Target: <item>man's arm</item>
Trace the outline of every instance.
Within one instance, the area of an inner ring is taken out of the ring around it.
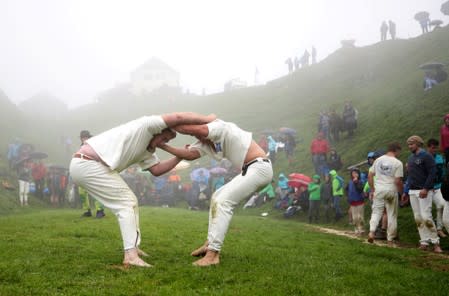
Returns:
[[[396,177],[394,182],[395,186],[396,184],[397,192],[402,195],[403,191],[404,187],[403,189],[403,184],[402,177]]]
[[[167,160],[162,161],[155,165],[148,168],[148,172],[149,170],[154,176],[158,176],[162,175],[171,170],[183,159],[176,157],[174,157]]]
[[[373,192],[375,191],[374,184],[374,174],[375,176],[374,172],[370,171],[369,170],[368,177],[368,183],[370,187],[370,191]]]
[[[180,125],[173,127],[174,130],[180,133],[197,137],[202,137],[204,138],[208,136],[209,132],[208,126],[204,124],[200,125]]]
[[[157,147],[181,159],[190,160],[194,160],[201,157],[200,152],[196,149],[180,148],[171,146],[167,144],[162,144]]]
[[[192,124],[197,125],[206,124],[216,119],[217,118],[215,114],[204,115],[196,113],[190,112],[175,112],[177,113],[173,113],[163,114],[162,117],[168,127],[173,127],[177,125],[187,125]]]

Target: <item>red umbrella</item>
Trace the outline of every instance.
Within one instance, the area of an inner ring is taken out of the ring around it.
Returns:
[[[288,184],[290,187],[294,187],[298,188],[300,187],[304,187],[308,186],[309,183],[312,182],[312,178],[303,174],[297,173],[293,173],[289,175],[289,179]]]

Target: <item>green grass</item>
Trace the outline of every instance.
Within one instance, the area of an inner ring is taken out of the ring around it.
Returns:
[[[119,268],[122,258],[121,241],[116,220],[109,211],[106,218],[100,220],[79,218],[81,210],[35,210],[24,213],[0,217],[0,250],[0,295],[338,295],[420,295],[420,291],[426,291],[424,295],[446,295],[448,287],[447,283],[449,258],[421,252],[415,249],[393,249],[374,246],[355,240],[322,233],[305,224],[290,220],[260,217],[258,211],[242,212],[234,216],[222,253],[220,265],[208,268],[198,268],[191,265],[190,251],[204,241],[207,227],[207,212],[191,212],[183,209],[142,207],[141,212],[142,248],[150,254],[150,261],[155,268],[145,269],[135,268],[125,269]]]

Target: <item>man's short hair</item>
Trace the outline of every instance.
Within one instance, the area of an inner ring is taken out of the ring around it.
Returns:
[[[428,140],[427,143],[427,147],[435,146],[439,146],[439,141],[436,139],[432,138]]]
[[[387,145],[387,151],[390,152],[396,152],[402,150],[401,146],[399,142],[392,142]]]

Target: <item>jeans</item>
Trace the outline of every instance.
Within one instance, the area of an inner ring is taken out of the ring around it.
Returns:
[[[340,206],[340,200],[342,196],[338,195],[334,195],[333,198],[333,204],[335,212],[335,218],[338,219],[342,217],[343,216],[342,213]]]

